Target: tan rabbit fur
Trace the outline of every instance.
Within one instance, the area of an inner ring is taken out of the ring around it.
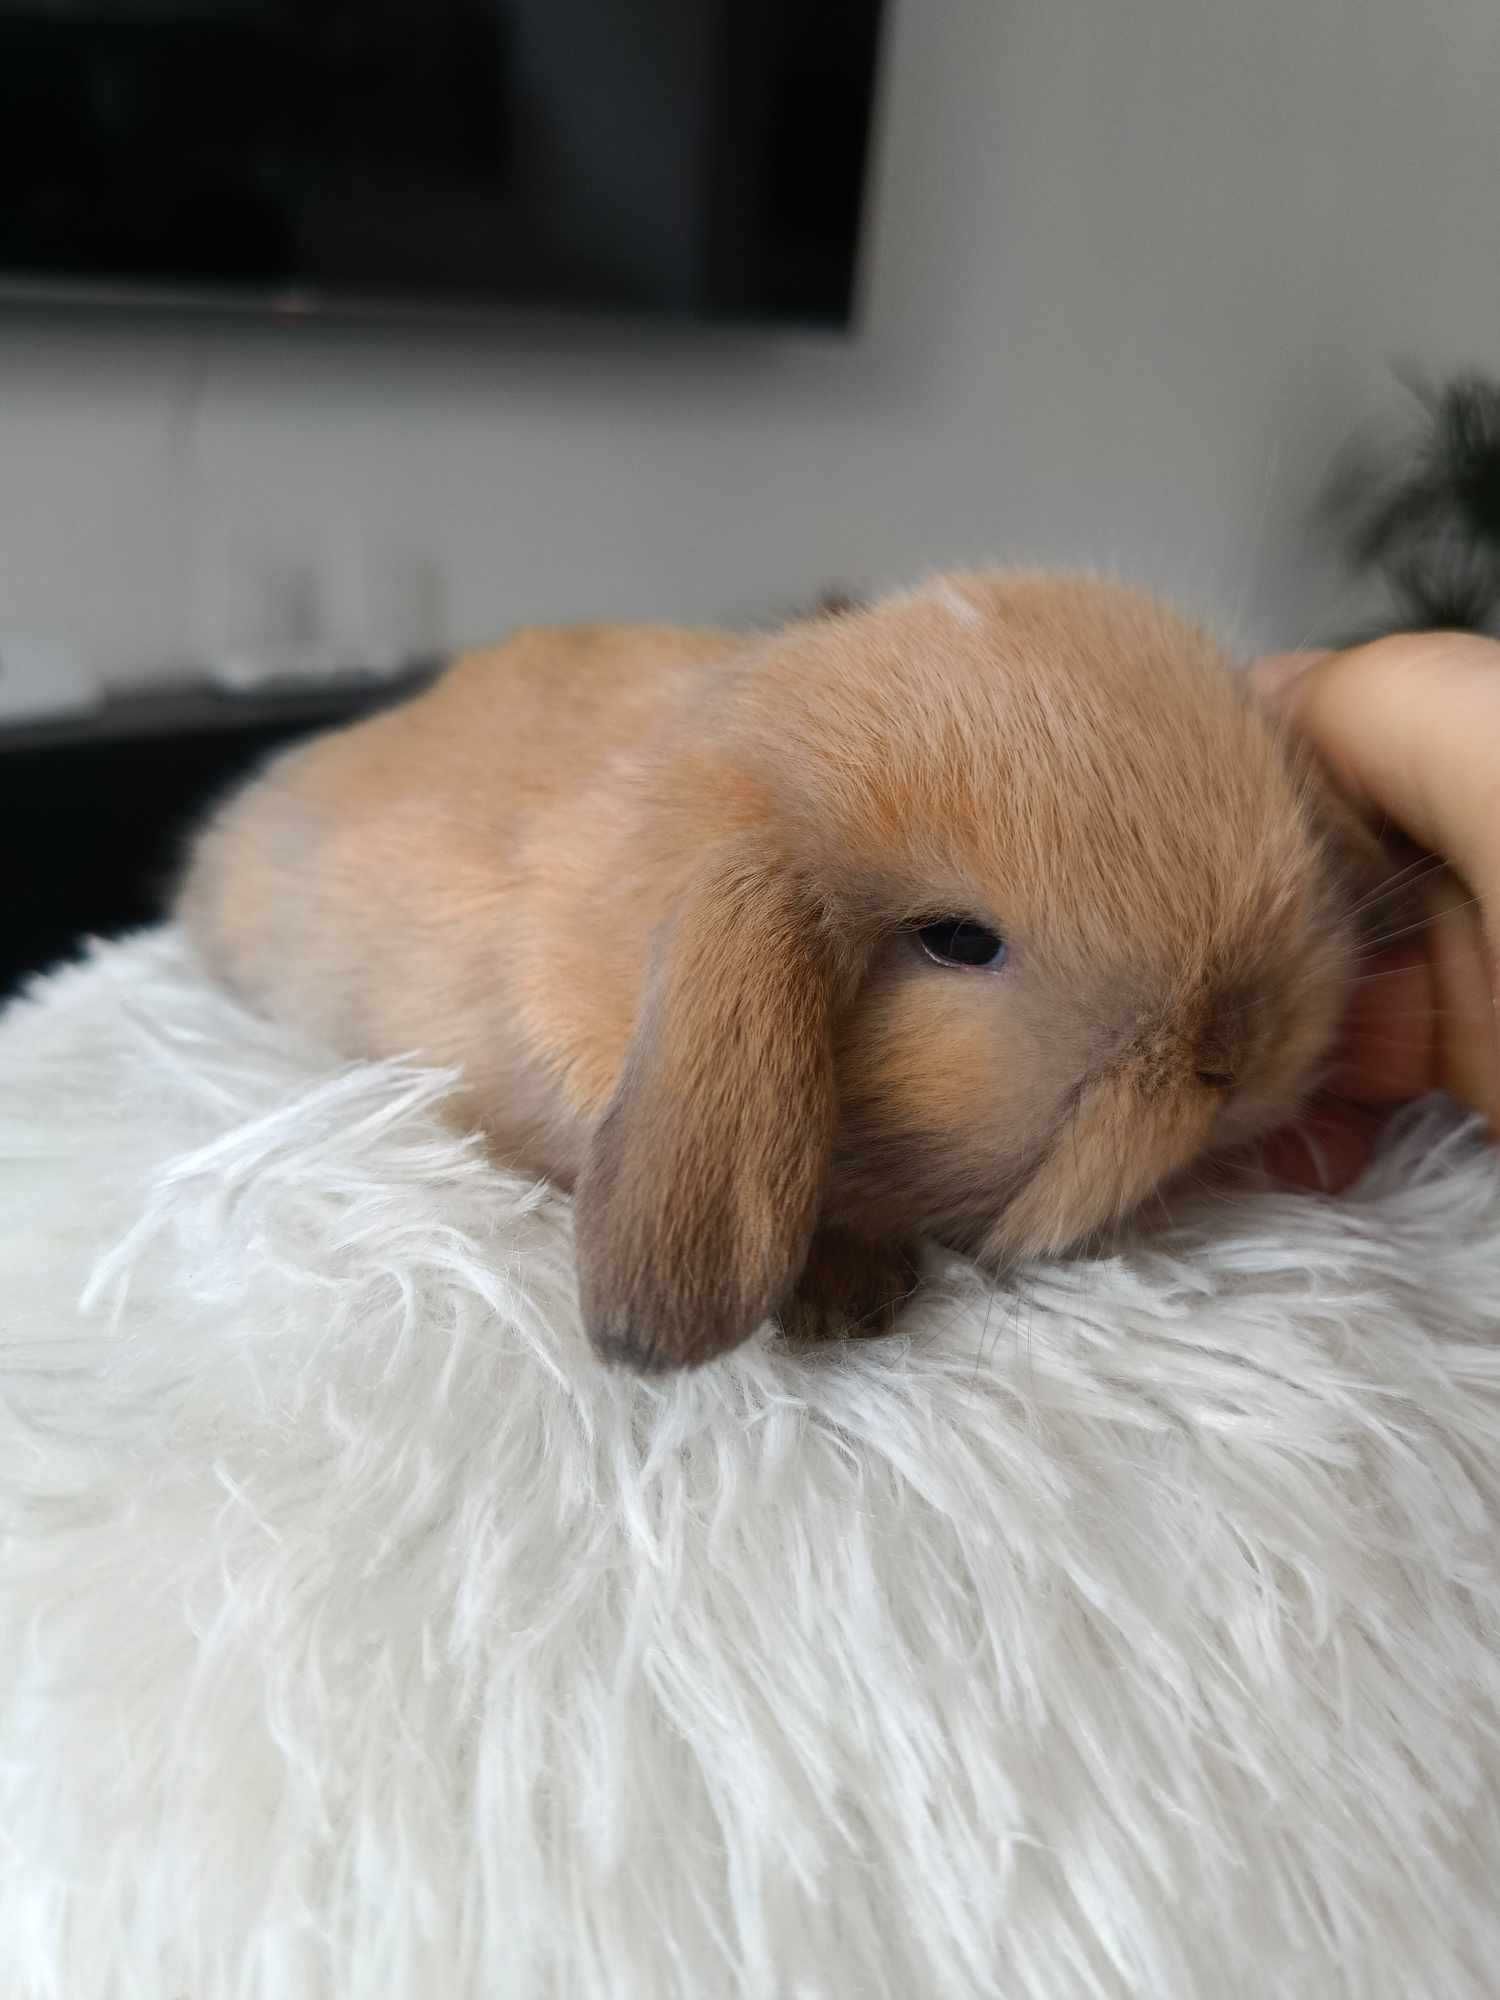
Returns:
[[[584,1315],[598,1349],[648,1368],[696,1363],[738,1342],[772,1311],[799,1327],[884,1324],[913,1281],[913,1245],[931,1237],[992,1261],[1066,1246],[1113,1222],[1207,1147],[1246,1137],[1291,1112],[1324,1055],[1342,1003],[1349,960],[1348,900],[1316,790],[1205,635],[1144,595],[1083,578],[995,572],[955,575],[875,605],[756,636],[644,626],[531,631],[464,659],[410,704],[287,754],[224,809],[200,837],[183,890],[182,915],[208,960],[249,1001],[355,1055],[414,1053],[463,1068],[462,1111],[500,1158],[574,1187]],[[921,950],[915,927],[951,915],[986,924],[1006,941],[996,967],[942,965]]]

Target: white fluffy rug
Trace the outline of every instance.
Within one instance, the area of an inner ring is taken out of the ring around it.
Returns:
[[[443,1079],[395,1066],[334,1073],[209,990],[169,935],[119,945],[42,985],[0,1023],[0,1984],[4,2000],[509,2000],[874,2000],[1493,1996],[1500,1949],[1500,1172],[1471,1137],[1429,1112],[1345,1202],[1276,1197],[1211,1206],[1114,1262],[1039,1268],[997,1293],[958,1266],[897,1339],[799,1355],[756,1344],[692,1379],[643,1384],[595,1365],[577,1329],[566,1202],[489,1167],[434,1119]]]

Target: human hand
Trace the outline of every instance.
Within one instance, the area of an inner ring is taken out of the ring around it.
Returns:
[[[1458,633],[1397,635],[1343,652],[1277,655],[1251,669],[1256,691],[1306,737],[1336,785],[1377,831],[1396,830],[1433,860],[1412,876],[1425,918],[1407,933],[1376,944],[1361,960],[1329,1086],[1298,1123],[1268,1140],[1262,1162],[1280,1178],[1329,1189],[1345,1186],[1364,1168],[1385,1115],[1401,1102],[1440,1088],[1483,1115],[1500,1137],[1500,642]]]

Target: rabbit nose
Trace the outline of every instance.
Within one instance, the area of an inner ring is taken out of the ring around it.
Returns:
[[[1208,1088],[1227,1091],[1236,1083],[1243,1061],[1247,1027],[1248,1002],[1241,992],[1222,992],[1211,999],[1200,1026],[1195,1056],[1195,1072],[1198,1082]]]

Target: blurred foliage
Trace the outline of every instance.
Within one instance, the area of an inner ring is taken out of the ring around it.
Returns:
[[[1414,407],[1413,419],[1380,438],[1363,440],[1349,450],[1330,482],[1323,505],[1347,564],[1358,577],[1382,584],[1390,605],[1381,630],[1464,629],[1500,635],[1500,381],[1472,373],[1437,385],[1405,377]]]

